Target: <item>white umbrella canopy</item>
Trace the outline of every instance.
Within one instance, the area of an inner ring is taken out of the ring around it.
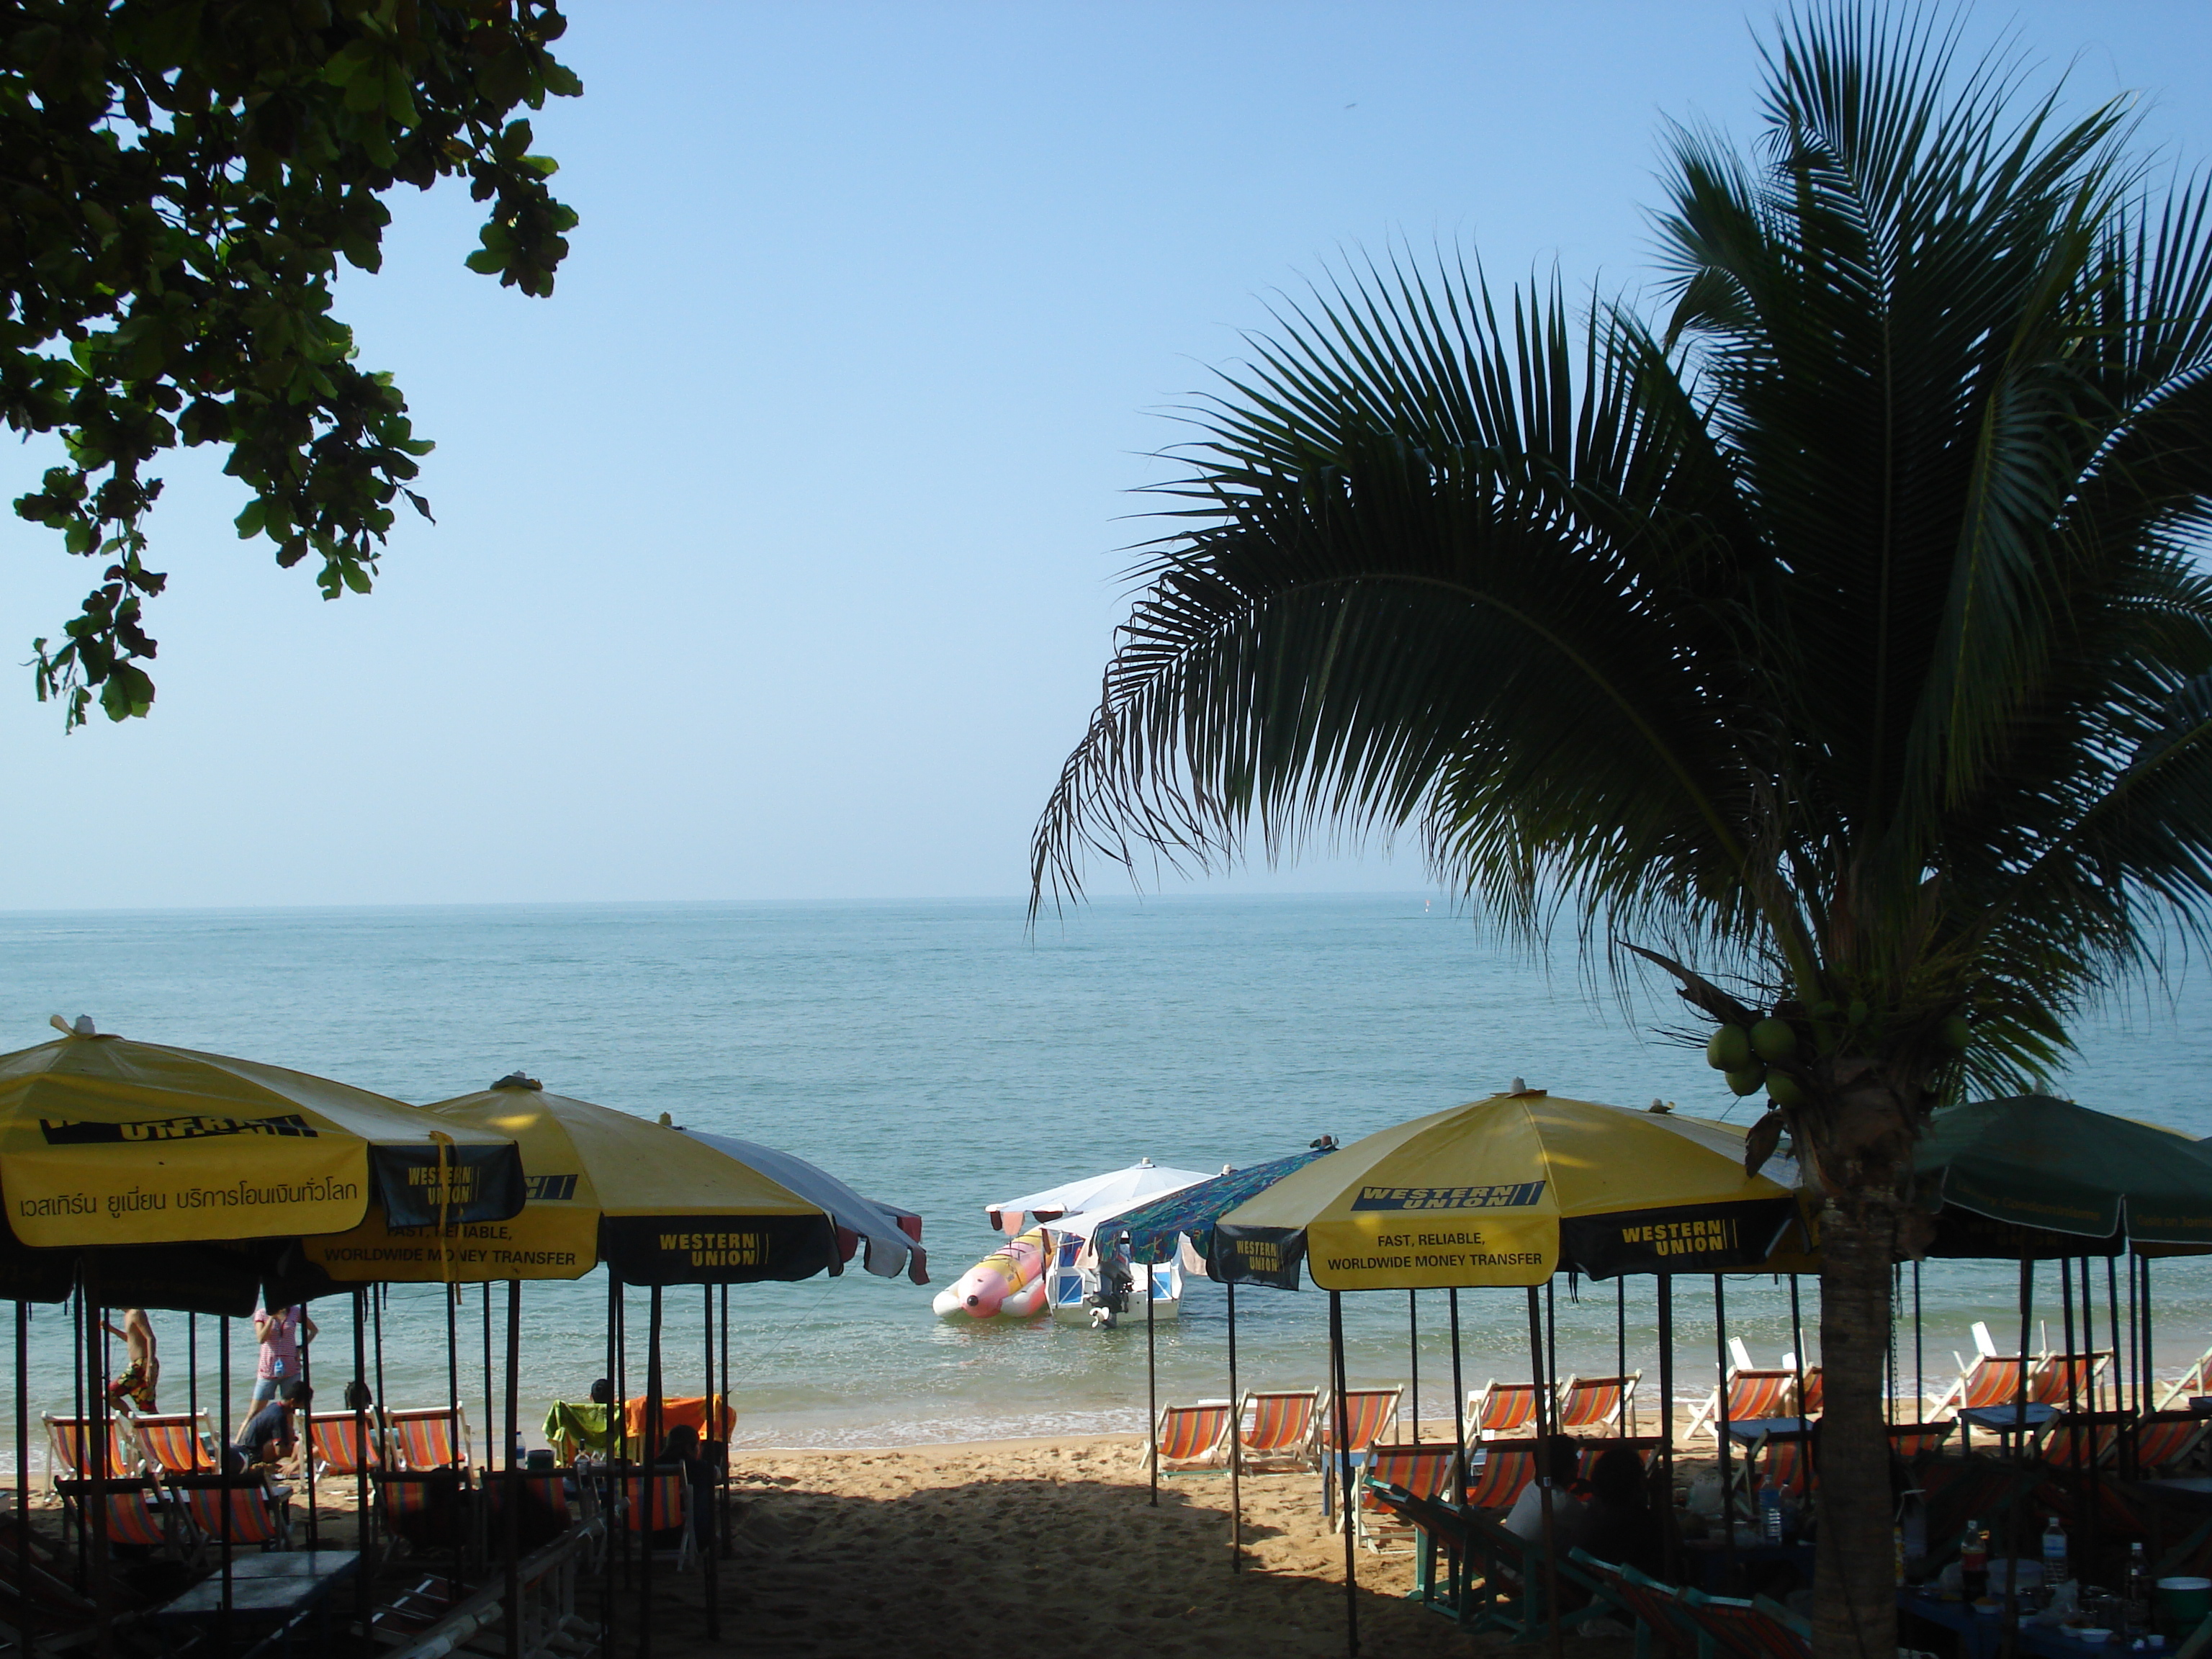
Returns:
[[[684,1130],[690,1138],[752,1167],[794,1193],[824,1209],[839,1229],[857,1236],[864,1249],[865,1271],[879,1277],[895,1278],[903,1270],[915,1285],[928,1284],[926,1253],[919,1243],[920,1218],[915,1217],[911,1234],[901,1222],[913,1214],[867,1199],[838,1178],[794,1155],[756,1143],[703,1131]]]
[[[1127,1168],[1066,1183],[986,1207],[991,1227],[1013,1236],[1043,1222],[1058,1224],[1066,1218],[1087,1212],[1099,1217],[1209,1178],[1212,1172],[1157,1166],[1147,1158]]]

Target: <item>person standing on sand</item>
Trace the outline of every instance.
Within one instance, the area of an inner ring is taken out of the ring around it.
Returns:
[[[290,1305],[272,1315],[258,1300],[252,1319],[260,1352],[251,1402],[257,1407],[281,1394],[289,1397],[297,1395],[301,1377],[301,1346],[312,1340],[318,1331],[302,1304]]]
[[[124,1310],[122,1327],[103,1321],[106,1331],[125,1340],[127,1363],[122,1373],[110,1382],[106,1394],[111,1408],[130,1407],[139,1413],[155,1412],[160,1370],[156,1339],[145,1309],[133,1308]]]

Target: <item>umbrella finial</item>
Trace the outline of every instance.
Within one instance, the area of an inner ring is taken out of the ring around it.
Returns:
[[[88,1015],[79,1015],[73,1024],[58,1014],[50,1015],[50,1024],[65,1035],[84,1037],[98,1035],[91,1017]]]
[[[1524,1079],[1516,1075],[1510,1081],[1509,1093],[1520,1094],[1527,1091],[1528,1086]]]
[[[528,1077],[521,1070],[518,1069],[492,1082],[489,1086],[492,1091],[519,1089],[541,1091],[543,1085],[539,1080]]]
[[[662,1127],[673,1127],[672,1115],[669,1112],[664,1111],[659,1115],[658,1123]]]
[[[1647,1109],[1649,1113],[1657,1115],[1666,1115],[1673,1110],[1672,1103],[1656,1097],[1651,1102]]]

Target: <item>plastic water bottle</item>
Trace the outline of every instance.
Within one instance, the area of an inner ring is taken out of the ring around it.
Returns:
[[[1770,1482],[1759,1490],[1759,1502],[1764,1538],[1768,1544],[1779,1545],[1783,1540],[1784,1534],[1781,1495],[1776,1486]]]
[[[2150,1614],[2151,1582],[2142,1544],[2136,1541],[2130,1545],[2124,1588],[2123,1617],[2129,1630],[2137,1632],[2147,1631]]]
[[[2054,1588],[2068,1577],[2068,1538],[2058,1517],[2054,1515],[2049,1521],[2041,1540],[2041,1552],[2044,1586]]]

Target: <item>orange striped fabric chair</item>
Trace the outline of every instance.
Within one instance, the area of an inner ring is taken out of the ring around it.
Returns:
[[[1796,1379],[1795,1370],[1736,1367],[1731,1369],[1727,1382],[1729,1420],[1734,1423],[1798,1415],[1792,1408]],[[1694,1411],[1688,1431],[1693,1436],[1700,1432],[1717,1443],[1719,1437],[1721,1391],[1717,1387]]]
[[[1243,1397],[1237,1449],[1242,1469],[1259,1473],[1314,1469],[1318,1464],[1317,1418],[1319,1390],[1248,1391]]]
[[[1163,1407],[1156,1427],[1156,1460],[1160,1474],[1225,1470],[1227,1438],[1234,1407],[1228,1401],[1207,1401],[1183,1406]]]
[[[1791,1434],[1775,1434],[1765,1437],[1759,1471],[1759,1486],[1772,1485],[1780,1493],[1802,1499],[1817,1482],[1806,1437]]]
[[[1824,1410],[1824,1386],[1822,1368],[1817,1364],[1807,1368],[1802,1374],[1802,1399],[1798,1414],[1809,1419],[1820,1417]]]
[[[683,1473],[658,1471],[649,1474],[629,1472],[613,1477],[621,1527],[630,1533],[642,1537],[680,1528],[674,1547],[678,1571],[695,1565],[690,1483]]]
[[[307,1420],[311,1454],[316,1461],[317,1474],[325,1476],[352,1476],[384,1468],[382,1434],[377,1412],[368,1411],[357,1417],[353,1413],[308,1413]]]
[[[1419,1443],[1376,1443],[1367,1447],[1357,1486],[1360,1501],[1351,1506],[1357,1541],[1378,1553],[1393,1545],[1412,1549],[1416,1529],[1374,1500],[1374,1489],[1382,1486],[1396,1487],[1419,1498],[1451,1500],[1459,1468],[1457,1443],[1450,1441]]]
[[[223,1541],[228,1515],[228,1540],[232,1548],[289,1549],[289,1515],[286,1501],[263,1477],[212,1474],[172,1477],[171,1488],[179,1495],[193,1525],[210,1541]]]
[[[132,1428],[149,1467],[162,1475],[209,1472],[218,1468],[206,1412],[193,1413],[141,1413],[131,1419]]]
[[[1344,1448],[1356,1457],[1395,1430],[1403,1394],[1402,1387],[1346,1389],[1342,1398],[1349,1431]],[[1331,1455],[1337,1454],[1337,1405],[1334,1395],[1322,1396],[1317,1436],[1323,1453]]]
[[[2123,1414],[2085,1413],[2071,1415],[2062,1413],[2047,1425],[2037,1449],[2047,1467],[2056,1469],[2103,1468],[2117,1460],[2126,1422]]]
[[[1948,1420],[1942,1422],[1890,1425],[1887,1431],[1893,1451],[1899,1458],[1908,1462],[1934,1454],[1955,1425]]]
[[[1534,1382],[1500,1382],[1492,1378],[1482,1389],[1469,1394],[1467,1413],[1470,1435],[1478,1439],[1533,1434],[1535,1429],[1537,1392]]]
[[[2158,1410],[2161,1413],[2175,1408],[2178,1401],[2185,1407],[2189,1397],[2212,1395],[2212,1350],[2209,1350],[2194,1362],[2174,1382],[2168,1386],[2157,1401]]]
[[[450,1407],[397,1409],[384,1413],[384,1423],[393,1439],[400,1467],[409,1471],[423,1472],[442,1468],[467,1468],[473,1451],[465,1410],[458,1401]]]
[[[50,1448],[49,1480],[51,1491],[58,1479],[88,1479],[94,1476],[91,1424],[88,1419],[42,1413]],[[140,1469],[140,1460],[125,1443],[119,1419],[111,1418],[107,1425],[108,1461],[107,1476],[111,1479],[137,1474]]]
[[[2183,1464],[2204,1440],[2209,1419],[2189,1412],[2160,1412],[2146,1417],[2137,1425],[2135,1450],[2136,1466],[2144,1476],[2165,1474]]]
[[[1962,1361],[1957,1376],[1928,1415],[1932,1417],[1964,1409],[1976,1409],[2014,1403],[2020,1395],[2023,1362],[2019,1355],[2001,1355],[1983,1346],[1970,1364]],[[1978,1345],[1986,1341],[1986,1328],[1978,1324],[1975,1330]],[[2032,1392],[2035,1380],[2032,1364],[2028,1374],[2028,1384]]]
[[[449,1468],[419,1471],[370,1470],[368,1477],[374,1484],[380,1516],[386,1530],[419,1548],[459,1546],[466,1537],[466,1521],[460,1510],[460,1498],[468,1483],[465,1471]]]
[[[678,1426],[691,1426],[702,1441],[728,1439],[734,1425],[734,1413],[723,1395],[717,1394],[712,1403],[711,1423],[708,1401],[702,1396],[662,1397],[659,1407],[659,1429],[664,1438],[669,1431]],[[625,1435],[635,1444],[642,1444],[648,1422],[648,1398],[638,1395],[624,1401]]]
[[[2081,1410],[2095,1410],[2103,1377],[2113,1358],[2111,1350],[2092,1353],[2045,1356],[2035,1363],[2030,1376],[2031,1399],[2036,1402]]]
[[[63,1478],[55,1486],[63,1503],[65,1523],[89,1535],[96,1512],[92,1506],[96,1501],[105,1510],[105,1534],[109,1546],[165,1550],[173,1541],[173,1518],[174,1506],[166,1502],[161,1489],[143,1475],[106,1480]]]
[[[1487,1442],[1480,1448],[1480,1460],[1469,1476],[1466,1503],[1477,1509],[1500,1510],[1510,1508],[1533,1479],[1535,1472],[1535,1442],[1529,1440],[1516,1442]]]
[[[1623,1433],[1626,1408],[1632,1401],[1641,1376],[1640,1370],[1623,1376],[1590,1377],[1570,1376],[1559,1389],[1556,1428],[1559,1431],[1601,1431]]]

